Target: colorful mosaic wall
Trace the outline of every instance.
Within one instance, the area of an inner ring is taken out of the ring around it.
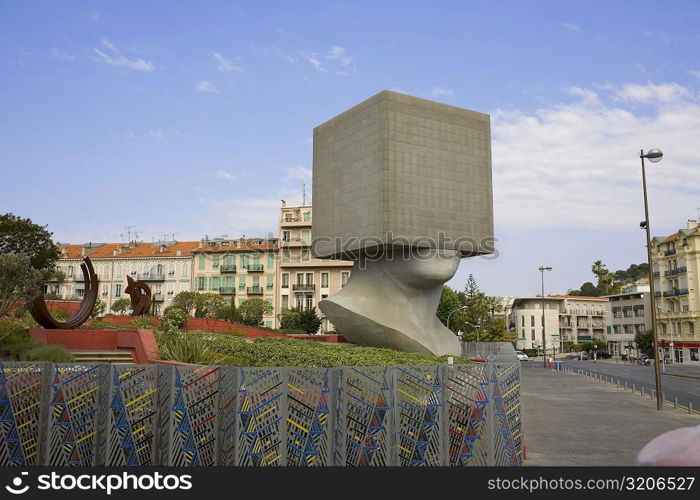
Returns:
[[[491,361],[465,365],[314,368],[242,368],[219,366],[95,365],[35,363],[0,363],[0,466],[58,465],[167,466],[439,466],[522,465],[520,406],[520,363]]]

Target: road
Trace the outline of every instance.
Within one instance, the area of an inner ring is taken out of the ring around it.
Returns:
[[[620,380],[622,386],[626,381],[630,388],[634,384],[638,390],[643,386],[648,394],[655,389],[654,366],[644,366],[621,363],[601,362],[570,360],[566,360],[562,363],[575,370],[584,370],[606,376],[612,377],[616,380]],[[662,386],[665,399],[672,402],[677,397],[680,405],[687,406],[691,401],[694,409],[700,409],[700,380],[696,379],[662,374]],[[523,362],[523,368],[542,368],[542,361]]]

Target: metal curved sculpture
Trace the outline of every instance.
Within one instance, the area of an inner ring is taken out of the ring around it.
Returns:
[[[134,280],[134,279],[127,275],[128,286],[125,288],[125,293],[129,294],[131,300],[132,316],[148,315],[151,304],[151,290],[149,286],[143,282]]]
[[[30,311],[32,316],[38,324],[47,329],[76,329],[89,319],[92,312],[97,301],[99,280],[95,272],[89,257],[84,257],[81,266],[85,284],[85,293],[80,306],[77,311],[70,316],[68,320],[64,322],[60,322],[54,319],[50,312],[46,303],[43,293],[33,301]]]

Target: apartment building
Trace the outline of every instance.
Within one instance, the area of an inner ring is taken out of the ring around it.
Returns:
[[[508,323],[510,331],[514,331],[518,334],[517,345],[519,349],[525,349],[542,348],[542,333],[544,328],[545,338],[544,348],[562,353],[565,343],[578,343],[597,340],[601,340],[601,349],[605,342],[604,336],[606,321],[605,303],[609,300],[603,297],[592,297],[552,295],[544,297],[517,297],[513,299]],[[543,301],[544,303],[544,324],[543,321]]]
[[[654,299],[657,312],[658,334],[667,356],[674,362],[700,364],[700,291],[698,287],[700,276],[700,229],[696,220],[690,220],[686,228],[666,237],[654,237],[651,242],[652,266],[655,294]]]
[[[636,334],[652,330],[650,307],[651,303],[650,289],[648,280],[641,280],[635,284],[625,288],[621,294],[606,296],[610,300],[605,304],[606,310],[606,316],[609,322],[606,326],[606,333],[605,338],[607,342],[609,352],[614,356],[627,355],[631,354],[638,355],[637,345],[634,341]]]
[[[266,300],[271,306],[271,312],[263,317],[263,324],[269,328],[277,328],[276,312],[277,280],[277,258],[279,249],[277,238],[243,238],[235,240],[219,238],[213,239],[204,238],[200,241],[197,247],[192,250],[193,258],[193,290],[203,293],[217,293],[234,301],[237,307],[247,298],[258,298]]]
[[[293,308],[316,308],[323,319],[321,332],[330,331],[333,327],[317,308],[318,302],[339,291],[345,284],[350,275],[353,263],[349,261],[323,260],[311,256],[312,205],[288,207],[283,200],[279,225],[279,268],[278,275],[280,280],[277,314],[286,309]]]
[[[107,304],[106,312],[111,312],[111,306],[114,301],[125,296],[124,291],[127,285],[127,275],[136,280],[145,282],[152,288],[153,314],[159,314],[179,292],[191,290],[193,250],[197,246],[197,242],[177,242],[172,241],[152,243],[132,242],[128,244],[114,243],[91,243],[80,245],[71,244],[59,246],[60,256],[56,266],[65,276],[64,282],[60,284],[54,280],[48,284],[48,291],[68,299],[80,299],[84,296],[85,285],[80,266],[84,257],[90,257],[99,280],[100,291],[97,297]]]

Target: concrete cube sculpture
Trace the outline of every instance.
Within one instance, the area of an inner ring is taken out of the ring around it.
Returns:
[[[435,315],[443,284],[453,276],[461,258],[493,253],[493,224],[490,133],[490,117],[485,114],[384,90],[314,129],[313,188],[314,217],[312,254],[321,258],[354,260],[355,264],[351,277],[343,290],[318,305],[331,322],[350,340],[362,344],[442,354],[459,353],[459,340],[439,322]]]

